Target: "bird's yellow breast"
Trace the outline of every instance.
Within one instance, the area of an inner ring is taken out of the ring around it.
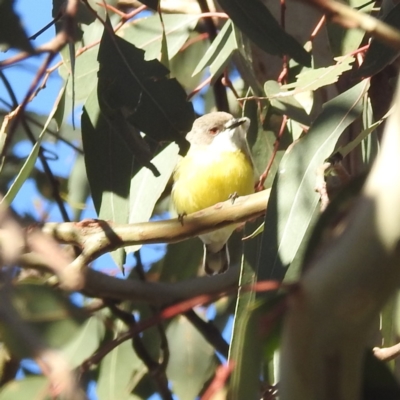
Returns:
[[[195,212],[220,202],[228,200],[229,196],[235,193],[240,196],[247,195],[254,192],[254,172],[251,162],[242,151],[229,151],[225,152],[205,150],[198,150],[190,153],[180,161],[174,174],[174,185],[172,193],[172,199],[176,209],[179,214]]]

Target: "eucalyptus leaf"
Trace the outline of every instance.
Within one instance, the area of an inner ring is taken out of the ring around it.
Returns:
[[[0,393],[0,400],[32,399],[43,400],[51,400],[52,396],[50,396],[49,383],[48,379],[42,376],[31,376],[25,378],[22,380],[13,380],[9,382],[1,388]]]
[[[117,111],[122,113],[130,124],[156,141],[174,141],[179,145],[181,154],[185,154],[189,145],[185,138],[186,133],[190,130],[195,117],[192,104],[186,101],[186,94],[183,89],[175,79],[168,79],[168,71],[158,60],[144,61],[144,51],[137,48],[128,42],[105,29],[101,42],[98,57],[99,65],[99,76],[98,93],[101,110],[109,119],[109,123],[117,123],[120,115],[114,115]],[[133,145],[131,149],[137,158],[142,155]]]
[[[276,55],[288,55],[301,64],[307,66],[311,66],[311,56],[294,38],[284,31],[265,5],[260,0],[248,0],[244,2],[241,0],[220,0],[219,3],[223,9],[242,32],[248,36],[255,44],[268,53]]]
[[[155,156],[152,162],[160,172],[160,176],[156,177],[148,168],[144,167],[132,178],[130,188],[129,223],[147,222],[150,218],[153,212],[155,205],[166,186],[178,161],[178,146],[174,143],[172,143]],[[141,245],[125,247],[127,253],[134,252],[140,249]]]
[[[0,49],[4,51],[11,47],[12,48],[17,48],[29,52],[33,52],[33,48],[25,32],[18,16],[15,12],[13,8],[14,0],[0,0]]]
[[[356,77],[365,77],[375,75],[392,62],[398,57],[399,51],[373,38],[371,41],[363,62],[354,75]],[[400,4],[396,4],[383,19],[383,22],[395,28],[400,29]]]
[[[214,350],[203,337],[184,316],[177,316],[169,325],[166,331],[169,345],[170,357],[166,372],[168,377],[171,382],[173,391],[179,399],[192,400],[196,399],[204,385],[213,374],[218,363]]]
[[[288,97],[301,92],[310,91],[314,91],[322,87],[335,83],[343,72],[350,70],[353,67],[349,64],[354,63],[355,59],[353,56],[347,56],[334,59],[338,62],[334,65],[316,69],[310,69],[298,75],[296,82],[284,85],[280,88],[286,91],[278,94],[274,94],[271,98],[279,98]]]
[[[318,168],[331,153],[338,139],[345,128],[349,125],[362,113],[362,99],[368,88],[368,82],[361,82],[328,102],[323,106],[323,110],[317,118],[306,135],[296,142],[283,157],[271,191],[265,219],[265,226],[263,234],[263,245],[259,262],[258,271],[259,279],[283,279],[287,269],[295,257],[313,216],[319,200],[319,195],[315,192],[316,174]]]

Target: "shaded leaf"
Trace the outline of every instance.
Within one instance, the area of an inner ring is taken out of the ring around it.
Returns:
[[[375,75],[385,67],[394,61],[399,56],[399,51],[373,38],[365,56],[364,61],[354,75],[356,77],[365,77]],[[400,4],[396,4],[382,21],[393,27],[400,29]]]
[[[156,177],[149,169],[144,167],[140,169],[138,173],[132,178],[130,188],[129,223],[148,222],[153,212],[155,205],[166,186],[178,161],[178,146],[172,143],[155,156],[152,162],[160,172],[160,176]],[[125,248],[128,253],[137,251],[142,245],[138,245]]]
[[[317,169],[330,154],[343,130],[359,116],[362,110],[362,98],[368,87],[368,82],[362,82],[325,104],[321,113],[317,118],[306,135],[295,143],[282,159],[271,191],[265,219],[265,226],[263,234],[263,244],[258,270],[259,279],[282,279],[286,272],[287,268],[295,257],[313,216],[319,200],[319,195],[315,192],[316,174]]]
[[[41,376],[32,376],[24,378],[23,380],[14,380],[6,384],[0,391],[0,400],[32,399],[39,400],[50,400],[51,398],[49,391],[49,381],[45,377]]]
[[[285,85],[280,88],[286,91],[273,95],[272,98],[279,98],[288,97],[301,92],[310,91],[314,91],[321,87],[329,85],[336,82],[342,73],[353,68],[350,64],[354,62],[355,58],[350,56],[336,58],[337,63],[333,66],[314,69],[310,69],[296,76],[296,82]]]
[[[102,111],[110,118],[117,110],[122,111],[132,125],[156,141],[174,141],[179,145],[181,154],[185,154],[188,149],[188,143],[185,138],[185,134],[190,130],[194,119],[194,113],[192,104],[186,101],[186,93],[176,80],[166,78],[169,72],[158,60],[144,61],[144,51],[139,49],[105,29],[101,42],[98,57],[99,65],[99,75],[98,94]],[[131,147],[135,155],[139,157],[137,148]]]
[[[151,8],[154,10],[157,10],[159,5],[159,0],[145,0],[140,2],[142,2],[142,3]]]
[[[167,282],[176,282],[188,278],[196,276],[200,266],[203,254],[203,246],[201,242],[198,238],[194,238],[177,243],[170,244],[168,245],[166,254],[162,260],[162,270],[160,278],[160,281]]]
[[[32,52],[33,48],[22,26],[18,15],[14,12],[13,7],[14,0],[0,0],[0,49],[5,52],[9,47],[21,49],[28,52]]]
[[[170,357],[167,369],[167,375],[172,384],[173,391],[180,400],[195,400],[205,383],[213,374],[218,363],[213,349],[203,337],[184,316],[179,316],[170,323],[166,331],[169,345]]]
[[[86,171],[84,156],[78,153],[68,179],[68,196],[67,200],[72,209],[73,215],[72,221],[78,221],[80,218],[80,216],[86,205],[86,201],[90,193],[90,188],[87,176]]]
[[[337,57],[350,53],[358,48],[366,33],[362,30],[356,29],[348,29],[328,19],[326,23],[327,32],[330,45],[333,55]],[[351,7],[359,9],[362,7],[362,12],[369,14],[373,8],[375,3],[373,2],[367,2],[364,0],[346,0],[343,2]]]
[[[298,42],[281,28],[279,24],[267,8],[258,0],[249,0],[246,2],[239,0],[220,0],[219,3],[223,9],[229,16],[237,27],[263,50],[270,54],[279,55],[287,54],[302,65],[311,66],[311,57]]]
[[[127,223],[129,215],[129,200],[130,182],[133,175],[134,161],[131,153],[118,135],[113,134],[107,121],[102,114],[98,103],[96,90],[94,90],[87,100],[83,109],[82,120],[82,135],[87,175],[89,182],[92,196],[95,207],[100,219],[115,221],[117,223]],[[117,264],[121,266],[123,264],[125,257],[123,248],[112,253]]]

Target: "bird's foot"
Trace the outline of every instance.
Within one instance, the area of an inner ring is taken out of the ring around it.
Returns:
[[[183,227],[184,223],[184,217],[187,216],[187,213],[185,212],[181,214],[178,214],[178,220],[181,224]]]
[[[229,195],[229,198],[231,201],[233,205],[235,201],[239,196],[237,192],[235,192]]]

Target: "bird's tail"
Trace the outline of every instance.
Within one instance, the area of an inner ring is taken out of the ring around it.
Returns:
[[[224,273],[228,269],[230,260],[228,248],[226,242],[223,247],[217,252],[212,252],[208,245],[204,245],[204,251],[203,266],[205,271],[208,275],[212,275]]]

